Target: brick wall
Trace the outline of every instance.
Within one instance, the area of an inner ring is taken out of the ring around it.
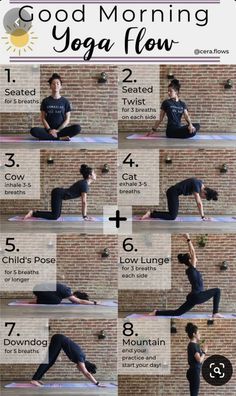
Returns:
[[[50,194],[52,189],[56,187],[62,187],[66,188],[78,180],[82,178],[79,172],[81,164],[85,163],[94,168],[97,174],[97,180],[90,185],[90,190],[88,198],[88,214],[97,213],[102,213],[104,204],[116,204],[116,174],[117,170],[116,159],[116,152],[112,150],[103,150],[99,151],[89,150],[68,150],[64,151],[54,150],[41,150],[41,200],[1,200],[1,213],[6,214],[13,213],[24,213],[31,208],[41,210],[49,210],[50,206]],[[63,214],[73,213],[81,215],[81,206],[80,199],[63,201]],[[106,162],[110,168],[110,173],[102,173],[101,169]],[[54,164],[48,166],[47,159],[51,155],[54,160]]]
[[[66,97],[71,103],[73,110],[71,114],[71,123],[79,123],[82,128],[82,133],[109,134],[117,134],[117,67],[113,65],[87,65],[41,65],[41,100],[45,97],[51,94],[47,81],[55,71],[61,76],[63,84],[61,92],[61,95]],[[10,118],[8,113],[1,113],[1,131],[4,133],[27,133],[32,126],[41,126],[39,115],[40,113],[40,105],[38,113],[11,113]],[[108,76],[108,82],[105,84],[98,84],[97,80],[102,72],[106,72]]]
[[[204,200],[205,215],[216,214],[236,214],[236,182],[236,155],[235,150],[228,149],[210,150],[188,150],[160,150],[160,204],[156,210],[167,210],[165,191],[172,185],[189,177],[196,177],[202,180],[206,186],[210,187],[218,191],[219,197],[218,202]],[[186,197],[180,196],[180,213],[189,214],[197,214],[199,213],[193,196]],[[138,207],[133,207],[134,213],[141,213],[146,211],[147,207]],[[228,165],[228,172],[224,174],[220,172],[219,168],[225,163]],[[172,164],[166,164],[165,160],[168,154],[172,159]]]
[[[171,334],[171,375],[165,376],[119,376],[119,396],[131,396],[136,395],[155,396],[170,396],[189,395],[188,382],[186,378],[186,372],[188,368],[186,350],[188,343],[188,338],[185,332],[185,327],[188,321],[184,320],[176,320],[177,334]],[[194,322],[199,328],[202,338],[206,339],[208,347],[208,355],[220,354],[228,358],[235,368],[236,358],[235,352],[236,346],[235,338],[236,324],[236,320],[216,320],[213,326],[208,327],[205,320],[198,320]],[[212,386],[208,384],[201,377],[200,396],[234,396],[236,392],[236,375],[234,373],[230,381],[223,386],[219,387]]]
[[[65,235],[57,235],[57,280],[71,287],[72,290],[77,290],[86,291],[91,299],[104,299],[117,298],[117,237],[110,235]],[[0,297],[5,298],[32,298],[32,293],[28,292],[15,292],[13,293],[0,293]],[[101,252],[108,247],[111,255],[107,258],[101,258]]]
[[[205,289],[217,287],[221,288],[221,295],[220,312],[235,312],[236,302],[235,280],[236,276],[236,234],[223,234],[217,235],[211,234],[207,235],[207,242],[204,248],[199,247],[197,242],[201,235],[191,234],[191,238],[195,247],[198,261],[197,266],[198,270],[202,272]],[[129,312],[148,312],[156,308],[163,309],[175,309],[184,303],[187,294],[192,290],[185,272],[186,266],[178,262],[177,257],[178,253],[187,253],[188,249],[186,241],[182,235],[172,235],[172,289],[167,291],[149,290],[140,291],[122,290],[119,291],[119,310]],[[199,312],[212,312],[212,300],[201,305],[197,305],[193,310]],[[219,267],[223,261],[227,261],[229,266],[227,271],[221,271]]]
[[[50,338],[53,334],[60,333],[69,337],[80,345],[86,354],[86,358],[97,365],[98,370],[96,376],[100,380],[111,380],[116,378],[116,320],[91,320],[62,319],[58,320],[50,320]],[[85,379],[75,366],[75,364],[69,361],[64,352],[61,352],[60,357],[55,364],[44,377],[45,380],[73,380],[77,381]],[[16,364],[10,365],[1,365],[2,381],[27,380],[31,379],[38,365]],[[103,329],[108,337],[104,340],[98,340],[97,334]]]
[[[235,126],[236,122],[236,65],[172,65],[171,67],[167,65],[160,65],[160,95],[161,103],[167,96],[167,87],[170,82],[167,78],[168,71],[170,67],[174,75],[181,83],[181,100],[185,101],[187,105],[193,122],[200,122],[201,126],[201,132],[236,132]],[[153,125],[153,121],[144,121],[119,121],[119,132],[133,132],[150,130]],[[234,87],[229,90],[224,90],[224,85],[228,79],[234,80]],[[166,120],[164,120],[160,128],[160,132],[164,132],[166,127]],[[145,65],[143,68],[145,74]]]

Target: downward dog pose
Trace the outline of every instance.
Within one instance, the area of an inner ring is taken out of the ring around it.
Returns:
[[[200,376],[202,363],[204,362],[208,348],[206,345],[200,346],[199,344],[201,336],[197,326],[189,322],[186,326],[185,330],[190,340],[187,351],[188,351],[188,360],[189,368],[187,371],[186,376],[189,382],[190,396],[198,396],[199,392],[200,384]]]
[[[171,82],[168,87],[168,93],[169,99],[164,100],[161,106],[161,110],[159,120],[155,122],[155,126],[151,129],[153,130],[146,135],[149,136],[153,134],[157,131],[166,114],[168,119],[166,133],[167,138],[175,138],[186,139],[195,136],[200,129],[200,124],[196,123],[192,124],[188,111],[187,107],[185,103],[179,99],[179,94],[181,85],[178,80],[174,79]],[[188,125],[181,126],[181,121],[183,115]]]
[[[96,365],[86,360],[86,356],[81,347],[69,338],[61,334],[56,334],[52,336],[49,347],[49,363],[45,364],[40,364],[36,372],[32,378],[31,383],[36,386],[43,386],[43,383],[40,381],[43,376],[55,363],[62,349],[69,359],[73,362],[86,378],[94,384],[100,387],[105,387],[105,385],[100,384],[100,382],[96,380],[92,374],[95,374],[97,369]]]
[[[190,178],[182,181],[169,188],[166,192],[168,207],[168,212],[157,211],[155,210],[152,211],[148,210],[145,215],[141,217],[142,221],[148,218],[157,218],[167,220],[175,220],[178,214],[179,208],[179,196],[182,195],[186,196],[193,195],[197,204],[198,209],[201,217],[203,221],[212,220],[205,216],[204,213],[202,199],[217,201],[218,199],[218,193],[214,190],[210,188],[205,186],[201,180],[194,178]]]
[[[82,215],[84,220],[93,220],[93,218],[87,216],[87,194],[89,191],[89,187],[92,182],[96,180],[96,174],[94,170],[90,167],[88,165],[82,164],[80,168],[80,172],[83,176],[83,180],[79,180],[70,187],[66,189],[64,188],[54,188],[51,193],[51,211],[38,211],[30,210],[24,218],[25,220],[32,217],[44,218],[50,220],[55,220],[59,218],[61,214],[63,200],[75,199],[80,197],[82,204]]]
[[[56,285],[56,290],[52,292],[52,283],[49,282],[37,285],[33,291],[33,294],[36,296],[36,300],[31,301],[30,303],[54,305],[61,303],[63,299],[68,299],[74,304],[95,305],[99,302],[96,301],[90,301],[87,293],[79,291],[72,292],[71,288],[64,284],[57,282]],[[40,287],[40,291],[36,290],[35,289],[39,289]]]
[[[51,91],[51,95],[43,100],[41,104],[41,121],[44,127],[33,127],[30,131],[31,135],[36,138],[40,140],[68,140],[79,133],[81,129],[79,125],[75,124],[69,126],[70,120],[71,106],[68,100],[60,95],[60,91],[62,86],[62,81],[60,76],[55,72],[48,81]]]
[[[181,264],[185,264],[187,267],[186,274],[190,283],[192,288],[191,292],[187,295],[186,300],[180,307],[175,310],[155,310],[149,315],[154,316],[179,316],[187,312],[192,309],[196,305],[201,304],[213,298],[213,311],[212,318],[222,318],[223,316],[218,313],[219,308],[220,296],[221,292],[219,288],[213,288],[208,290],[204,290],[204,286],[202,276],[200,272],[196,269],[197,263],[197,259],[194,247],[191,241],[189,234],[186,234],[185,237],[188,243],[189,253],[183,254],[178,254],[178,260]]]

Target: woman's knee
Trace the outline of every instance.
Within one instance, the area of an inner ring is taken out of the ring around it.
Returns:
[[[79,133],[81,132],[81,126],[78,124],[73,124],[75,125],[71,125],[71,128],[73,132],[78,134]]]
[[[38,138],[37,127],[34,127],[30,129],[30,134],[34,137]]]

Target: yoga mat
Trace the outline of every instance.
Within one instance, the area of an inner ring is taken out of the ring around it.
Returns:
[[[118,140],[114,137],[107,136],[101,135],[102,136],[97,135],[97,136],[86,137],[84,136],[77,136],[74,137],[69,141],[65,143],[100,143],[113,144],[117,144]],[[32,142],[39,143],[37,142],[44,143],[55,143],[55,141],[48,141],[38,140],[34,138],[29,135],[0,135],[0,142],[4,143],[8,142],[10,143],[15,142],[15,143],[19,142],[32,143]],[[56,141],[56,143],[60,143],[63,141]]]
[[[88,305],[78,304],[74,304],[68,301],[69,302],[65,302],[58,304],[33,304],[29,303],[29,300],[16,300],[8,303],[9,306],[19,306],[46,307],[60,307],[64,306],[69,307],[67,306],[80,307],[99,307],[103,306],[110,307],[117,307],[117,301],[109,300],[98,300],[101,301],[101,304],[95,305]]]
[[[97,387],[97,386],[91,383],[82,382],[80,383],[73,382],[69,383],[65,382],[66,383],[48,383],[43,385],[42,388],[92,388]],[[39,389],[41,388],[37,387],[30,383],[20,383],[22,382],[17,383],[13,382],[4,386],[6,388],[30,388]],[[117,385],[116,385],[112,383],[106,383],[106,388],[117,388]]]
[[[216,320],[219,318],[212,318],[212,314],[210,313],[193,313],[189,312],[179,316],[152,316],[141,314],[136,314],[136,313],[128,315],[126,318],[127,319],[134,319],[138,318],[143,319],[148,319],[153,320],[165,318],[169,319],[173,318],[180,319],[212,319]],[[223,313],[220,314],[224,316],[223,320],[224,319],[231,319],[235,317],[235,314]]]
[[[64,215],[59,218],[56,220],[49,220],[41,218],[37,218],[33,217],[26,220],[24,220],[24,216],[20,215],[18,215],[8,219],[9,221],[28,222],[39,222],[37,221],[45,222],[43,221],[50,222],[79,222],[88,223],[99,222],[103,222],[103,217],[95,216],[94,217],[95,220],[91,221],[85,221],[82,216],[74,216]]]
[[[236,222],[236,217],[226,216],[217,216],[219,215],[210,217],[213,219],[210,221],[205,221],[203,222],[200,216],[179,216],[174,220],[165,220],[157,218],[150,218],[143,220],[140,219],[140,216],[135,216],[133,217],[133,221],[147,222],[166,222],[164,221],[171,222],[173,221],[178,222],[199,222],[203,223],[222,222]]]
[[[197,134],[193,137],[189,139],[191,140],[236,140],[236,132],[235,134],[231,133],[233,134],[224,134],[226,135],[218,134]],[[144,134],[134,134],[127,136],[126,139],[131,140],[155,140],[166,139],[170,140],[173,138],[168,138],[165,136],[147,136]],[[189,140],[187,139],[183,139],[184,140]],[[181,140],[181,139],[177,139],[177,140]]]

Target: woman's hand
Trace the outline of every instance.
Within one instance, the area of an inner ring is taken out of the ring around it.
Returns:
[[[185,235],[184,233],[184,237],[186,238],[186,240],[190,239],[190,235],[187,233]]]
[[[204,344],[201,349],[203,349],[201,350],[205,353],[207,353],[208,349],[208,346]]]
[[[59,132],[55,129],[51,129],[49,132],[49,134],[56,138],[57,138],[57,133]]]
[[[89,216],[85,216],[84,219],[86,221],[94,221],[97,220],[93,217]]]
[[[150,130],[152,131],[147,132],[146,136],[152,136],[156,131],[157,133],[157,128],[154,127]]]
[[[212,218],[210,217],[205,217],[205,215],[202,219],[202,221],[212,221]]]
[[[189,124],[188,127],[188,129],[190,133],[194,133],[196,131],[195,127],[191,124]]]
[[[105,388],[107,387],[107,385],[100,383],[96,386],[100,387]]]

